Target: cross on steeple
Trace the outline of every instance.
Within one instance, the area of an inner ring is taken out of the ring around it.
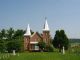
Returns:
[[[44,26],[43,31],[49,31],[49,25],[48,27],[47,17],[45,17],[45,22]]]

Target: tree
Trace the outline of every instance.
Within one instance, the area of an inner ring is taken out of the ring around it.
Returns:
[[[21,43],[20,43],[17,41],[11,41],[9,42],[8,42],[7,46],[7,50],[8,52],[12,52],[14,49],[17,53],[18,52],[20,51]]]
[[[6,36],[5,29],[2,29],[0,33],[0,52],[5,52],[6,48],[6,43],[5,45],[6,41],[5,43],[6,39]]]
[[[7,38],[8,40],[12,40],[14,35],[14,29],[13,28],[9,28],[11,29],[7,30]]]
[[[0,31],[0,52],[5,52],[7,49],[8,52],[12,52],[12,51],[14,48],[17,52],[22,51],[23,45],[23,36],[25,31],[23,30],[17,29],[16,31],[12,28],[11,28],[7,30],[3,29]]]
[[[14,34],[13,39],[20,39],[20,37],[23,37],[24,31],[23,30],[19,30],[19,29],[15,31]]]
[[[6,29],[2,29],[0,33],[0,39],[4,39],[6,35],[5,30]]]
[[[38,44],[38,45],[40,49],[40,51],[51,52],[53,52],[53,47],[50,43],[50,45],[47,45],[44,41],[40,41]]]
[[[14,39],[19,42],[18,43],[20,46],[19,51],[23,51],[23,47],[24,49],[23,45],[24,43],[23,42],[24,40],[23,39],[24,37],[23,36],[25,32],[26,31],[22,30],[19,29],[15,31],[14,35]]]
[[[7,32],[8,39],[7,48],[8,52],[12,52],[12,50],[16,50],[16,52],[19,52],[20,51],[22,47],[23,37],[24,31],[23,30],[19,30],[19,29],[15,31],[11,28],[7,31],[8,33]]]
[[[59,30],[61,31],[57,30],[53,40],[52,43],[55,48],[59,48],[59,51],[60,53],[63,46],[65,47],[65,50],[67,50],[69,45],[69,41],[64,31],[65,30]]]
[[[5,50],[5,45],[2,43],[0,43],[0,52],[4,52]]]
[[[43,50],[47,47],[46,46],[45,42],[41,41],[38,43],[38,45],[41,51],[45,51]]]

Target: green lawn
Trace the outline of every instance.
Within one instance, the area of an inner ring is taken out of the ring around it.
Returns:
[[[68,53],[67,53],[64,55],[58,52],[27,52],[23,53],[20,53],[15,56],[12,56],[12,55],[8,57],[3,58],[5,59],[0,59],[1,60],[80,60],[80,54]],[[7,55],[5,54],[3,54],[3,55]],[[2,53],[1,55],[0,56],[2,56]]]

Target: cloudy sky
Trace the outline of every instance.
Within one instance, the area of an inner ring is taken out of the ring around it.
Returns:
[[[13,27],[15,29],[26,29],[28,23],[29,25],[30,23],[30,26],[33,31],[37,31],[42,32],[43,26],[45,21],[45,17],[47,17],[47,19],[50,29],[52,37],[54,36],[56,30],[64,29],[66,33],[69,38],[80,38],[80,0],[0,0],[0,30],[4,28],[5,29],[9,29],[7,28]]]

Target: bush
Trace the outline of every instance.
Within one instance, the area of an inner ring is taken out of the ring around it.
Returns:
[[[40,51],[44,51],[44,50],[46,46],[45,42],[40,42],[36,45],[38,45],[40,49]]]
[[[53,46],[51,45],[47,46],[46,47],[46,51],[49,52],[53,52],[54,50],[53,51]]]
[[[20,49],[21,47],[21,43],[17,41],[10,41],[12,42],[8,42],[7,46],[7,50],[9,53],[13,51],[13,50],[17,50],[15,51],[18,52],[22,49]]]

